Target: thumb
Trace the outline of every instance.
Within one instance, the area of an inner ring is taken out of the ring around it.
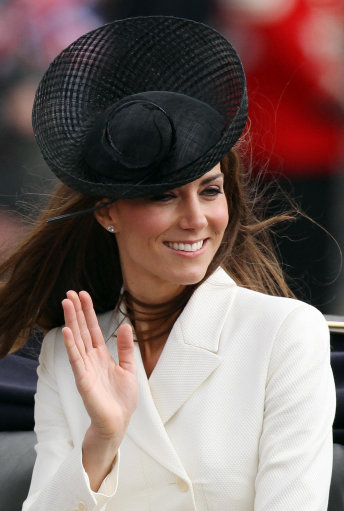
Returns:
[[[134,374],[136,373],[136,367],[134,355],[134,344],[132,327],[128,324],[122,324],[119,328],[117,334],[117,345],[119,364],[122,368]]]

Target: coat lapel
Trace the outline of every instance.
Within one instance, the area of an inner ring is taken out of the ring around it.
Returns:
[[[146,375],[141,356],[139,346],[135,344],[135,354],[139,385],[139,404],[131,419],[126,433],[139,447],[162,465],[182,478],[188,477],[166,431],[165,425],[170,419],[221,363],[221,359],[217,354],[222,328],[235,293],[236,286],[221,268],[195,291],[181,315],[176,322],[171,332],[157,364],[149,380]],[[112,335],[118,324],[124,320],[118,311],[110,323],[108,338]],[[108,344],[111,354],[118,360],[115,339],[110,339]]]
[[[202,384],[206,381],[221,362],[221,358],[217,355],[221,333],[228,312],[235,293],[236,286],[223,270],[219,269],[214,275],[198,288],[189,301],[183,312],[174,325],[167,342],[156,366],[149,380],[150,389],[155,405],[164,424],[170,419],[198,388]]]
[[[172,331],[156,366],[149,380],[149,385],[154,402],[161,419],[164,424],[172,417],[194,392],[211,374],[218,366],[221,361],[219,356],[211,351],[187,343],[184,339],[180,323],[177,322]]]
[[[135,345],[135,354],[138,374],[139,388],[139,403],[137,408],[132,417],[127,430],[127,435],[144,451],[166,468],[180,477],[184,479],[188,477],[163,424],[153,398],[142,361],[139,347]]]
[[[180,477],[184,479],[188,477],[176,452],[168,436],[153,399],[138,344],[136,342],[135,347],[135,357],[139,389],[139,399],[138,406],[132,416],[127,429],[126,435],[137,444],[140,448],[163,466]],[[110,352],[117,363],[118,357],[116,342],[116,334],[118,325],[127,321],[121,312],[116,310],[108,326],[107,335],[107,345]],[[104,334],[107,330],[103,330]]]

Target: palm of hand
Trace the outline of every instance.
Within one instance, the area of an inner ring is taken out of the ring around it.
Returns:
[[[71,290],[63,302],[66,326],[63,330],[67,352],[74,374],[77,387],[91,420],[91,425],[98,436],[105,438],[117,438],[122,439],[130,419],[131,415],[137,406],[138,394],[134,352],[133,337],[130,325],[121,325],[118,331],[118,348],[119,364],[116,363],[110,354],[106,345],[95,314],[90,296],[85,292],[81,292],[79,296]]]

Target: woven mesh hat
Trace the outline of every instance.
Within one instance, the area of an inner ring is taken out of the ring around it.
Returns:
[[[47,163],[60,180],[75,190],[90,196],[107,197],[111,199],[142,197],[183,185],[200,177],[216,165],[237,141],[245,126],[247,115],[247,100],[245,76],[239,57],[229,42],[215,30],[203,24],[175,17],[156,16],[119,20],[103,26],[86,34],[78,39],[57,56],[44,75],[37,90],[33,110],[33,126],[36,140]]]

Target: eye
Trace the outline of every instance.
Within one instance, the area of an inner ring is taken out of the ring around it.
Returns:
[[[206,196],[213,197],[223,193],[222,189],[218,186],[212,186],[205,188],[201,193]]]
[[[149,200],[153,202],[167,202],[172,199],[176,197],[175,196],[172,192],[166,192],[168,193],[163,193],[156,195],[150,197]]]

